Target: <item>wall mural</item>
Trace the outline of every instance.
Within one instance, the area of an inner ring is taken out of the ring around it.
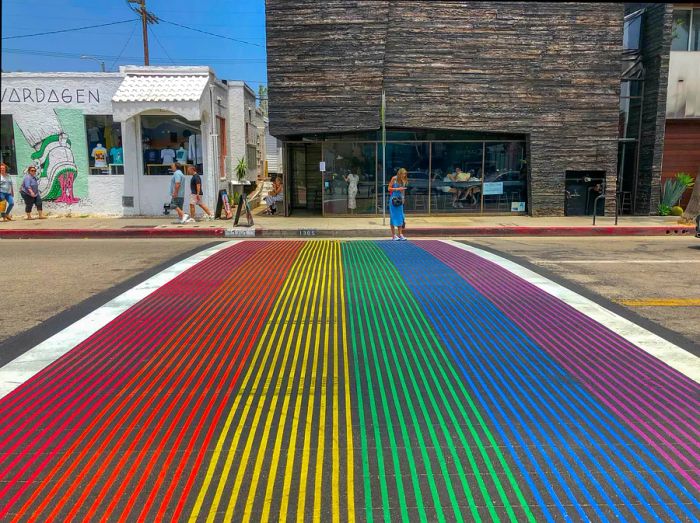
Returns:
[[[43,107],[32,108],[28,107],[14,118],[18,168],[24,171],[32,163],[40,174],[39,181],[40,194],[43,200],[70,205],[78,203],[80,199],[87,196],[87,177],[88,169],[85,124],[83,112],[77,109],[47,109]]]

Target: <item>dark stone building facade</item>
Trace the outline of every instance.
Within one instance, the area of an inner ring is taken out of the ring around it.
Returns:
[[[617,169],[621,55],[625,9],[622,3],[473,2],[374,0],[266,0],[270,133],[287,143],[328,139],[329,133],[342,141],[343,133],[378,132],[380,127],[382,89],[386,94],[386,128],[393,131],[437,131],[424,139],[432,141],[450,131],[464,134],[464,140],[484,139],[484,165],[488,164],[487,145],[500,137],[522,143],[523,185],[527,184],[527,212],[533,215],[561,215],[565,214],[567,176],[600,176],[607,183],[606,211],[613,209]],[[472,180],[508,179],[504,172],[516,171],[516,163],[498,160],[503,169],[475,170]],[[433,173],[440,148],[430,141],[424,163],[428,181],[438,179]],[[294,161],[287,157],[287,187],[294,185]],[[427,204],[436,210],[440,204],[434,193]],[[508,199],[504,205],[492,209],[510,211]],[[446,165],[457,164],[451,152]],[[509,155],[510,145],[498,154]],[[377,206],[366,206],[376,213]]]

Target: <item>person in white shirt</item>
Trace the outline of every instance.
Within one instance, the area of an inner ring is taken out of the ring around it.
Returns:
[[[160,153],[161,157],[161,161],[163,165],[170,165],[175,162],[176,154],[175,150],[172,147],[172,143],[170,148],[163,149]]]

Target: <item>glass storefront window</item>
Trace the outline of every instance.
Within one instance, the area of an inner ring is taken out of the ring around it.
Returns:
[[[408,170],[408,188],[405,194],[404,213],[412,213],[427,214],[429,202],[429,148],[427,142],[414,142],[412,143],[387,143],[386,149],[387,153],[386,164],[386,184],[402,167]],[[387,191],[386,186],[381,189]]]
[[[0,130],[0,161],[6,164],[8,173],[13,175],[17,174],[16,154],[14,138],[13,119],[11,115],[0,115],[0,121],[1,125]]]
[[[323,178],[323,186],[324,214],[377,214],[377,181],[376,172],[377,168],[376,143],[338,142],[328,142],[323,144],[323,158],[326,168]]]
[[[322,194],[324,215],[383,214],[383,195],[388,195],[386,183],[403,167],[408,171],[409,185],[405,197],[405,213],[412,214],[527,213],[528,199],[526,145],[525,136],[500,133],[499,139],[491,139],[492,133],[482,133],[479,139],[471,140],[476,133],[455,131],[395,130],[387,133],[388,137],[435,137],[439,134],[450,138],[405,141],[387,140],[386,176],[382,176],[382,142],[373,140],[363,141],[350,134],[344,137],[337,135],[318,136],[312,141],[288,141],[286,147],[287,155],[289,195],[292,209],[314,210],[319,208]],[[357,183],[357,191],[350,186]],[[325,169],[321,173],[321,161]]]
[[[141,131],[143,155],[143,174],[148,175],[168,175],[171,164],[176,161],[182,164],[196,164],[200,170],[203,162],[203,148],[201,134],[201,125],[199,121],[190,121],[178,116],[141,116]]]
[[[640,49],[640,41],[642,17],[641,13],[636,16],[626,19],[624,24],[623,39],[623,49],[628,50],[636,50]]]
[[[621,97],[620,100],[619,123],[619,138],[624,139],[637,139],[638,137],[641,114],[641,97],[635,97],[629,98]]]
[[[676,9],[673,11],[672,34],[672,42],[671,51],[687,51],[689,48],[690,24],[692,11],[689,9]]]
[[[527,182],[525,156],[525,144],[521,142],[503,142],[499,143],[487,142],[485,148],[483,196],[483,212],[525,212],[527,199]]]
[[[690,35],[690,42],[689,51],[700,51],[700,8],[694,8],[692,14],[692,23]]]
[[[481,209],[481,194],[483,159],[483,142],[432,142],[431,168],[431,213],[479,213]]]
[[[121,125],[113,121],[112,115],[85,115],[85,122],[89,168],[90,174],[110,174],[110,165],[123,165],[123,150],[121,140]]]

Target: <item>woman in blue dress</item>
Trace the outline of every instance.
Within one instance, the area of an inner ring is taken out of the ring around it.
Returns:
[[[407,170],[404,168],[400,168],[395,176],[390,179],[388,186],[390,195],[389,202],[390,223],[392,235],[394,241],[405,241],[406,239],[403,234],[405,221],[404,210],[404,196],[408,183]]]

